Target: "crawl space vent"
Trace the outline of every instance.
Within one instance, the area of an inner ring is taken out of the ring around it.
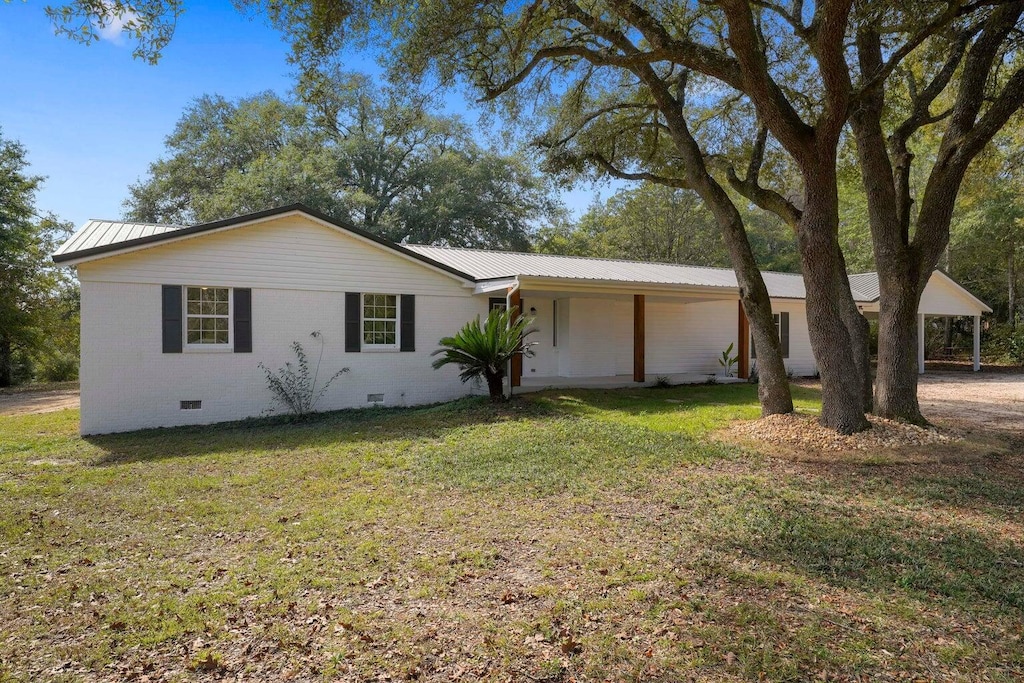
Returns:
[[[367,394],[367,403],[384,403],[384,393],[378,393],[376,394]]]
[[[201,410],[202,406],[201,400],[181,400],[180,403],[180,410]]]

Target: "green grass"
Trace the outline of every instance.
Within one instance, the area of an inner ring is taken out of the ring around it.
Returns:
[[[476,399],[425,408],[332,413],[295,425],[270,420],[79,439],[75,410],[0,419],[0,680],[195,679],[221,675],[248,679],[357,680],[377,678],[435,680],[740,680],[874,679],[1018,680],[1024,671],[1020,626],[1024,621],[1024,460],[1018,452],[950,453],[925,465],[877,465],[879,453],[831,464],[797,462],[716,440],[710,432],[758,414],[754,388],[747,384],[608,391],[563,391],[532,395],[498,408]],[[817,409],[816,393],[795,387],[799,407]]]

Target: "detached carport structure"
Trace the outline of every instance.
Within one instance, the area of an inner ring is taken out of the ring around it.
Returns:
[[[918,310],[918,347],[917,352],[919,373],[925,373],[925,317],[953,317],[964,316],[973,318],[973,370],[980,371],[981,315],[993,312],[990,307],[941,270],[934,270],[922,295]],[[861,312],[868,318],[876,318],[879,310],[879,287],[877,273],[865,273],[850,276],[850,282]]]

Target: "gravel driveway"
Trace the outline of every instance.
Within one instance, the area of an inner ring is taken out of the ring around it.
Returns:
[[[34,413],[43,413],[72,408],[77,409],[80,403],[78,390],[59,390],[55,391],[26,391],[10,394],[0,394],[0,415],[16,415]]]
[[[1024,374],[1000,374],[931,371],[920,377],[919,396],[922,412],[927,419],[949,421],[973,427],[991,428],[1024,434]]]

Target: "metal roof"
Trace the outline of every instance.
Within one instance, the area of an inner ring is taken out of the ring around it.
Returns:
[[[98,220],[94,219],[89,221],[78,230],[55,252],[54,256],[58,256],[78,252],[169,232],[181,229],[185,226],[163,224]]]
[[[514,277],[556,278],[560,279],[737,289],[736,274],[730,269],[674,264],[516,252],[506,252],[421,245],[406,245],[408,249],[466,273],[478,280]],[[798,274],[763,271],[763,275],[770,297],[802,299],[806,296],[802,274]],[[857,287],[853,287],[854,298],[859,301],[869,300]]]
[[[506,252],[421,245],[399,245],[350,225],[335,220],[301,205],[291,205],[258,213],[196,226],[187,226],[102,220],[90,220],[56,251],[55,262],[64,262],[150,244],[167,239],[240,224],[261,218],[297,211],[373,240],[385,246],[462,277],[477,281],[501,278],[527,277],[614,283],[663,285],[737,290],[737,279],[731,269],[676,264],[515,252]],[[806,296],[802,274],[763,271],[763,276],[771,298],[802,299]],[[850,276],[854,299],[861,302],[875,301],[878,297],[877,276],[874,272]]]
[[[860,274],[851,274],[849,277],[851,288],[855,293],[855,297],[858,292],[865,298],[857,300],[870,301],[876,301],[879,297],[879,282],[877,272],[869,272]]]

